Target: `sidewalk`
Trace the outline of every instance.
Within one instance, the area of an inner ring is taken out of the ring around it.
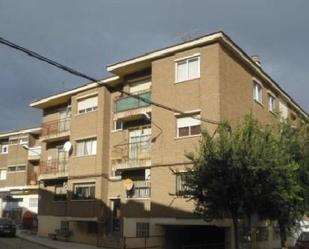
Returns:
[[[70,242],[66,242],[54,240],[44,237],[40,237],[36,235],[28,234],[22,231],[17,231],[17,237],[46,247],[52,249],[73,249],[71,248],[78,249],[96,249],[100,248],[92,245],[88,245],[79,243]]]

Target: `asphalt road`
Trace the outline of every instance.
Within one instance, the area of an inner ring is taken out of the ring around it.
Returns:
[[[47,247],[42,246],[23,240],[16,237],[15,238],[5,237],[0,237],[0,249],[47,249]]]

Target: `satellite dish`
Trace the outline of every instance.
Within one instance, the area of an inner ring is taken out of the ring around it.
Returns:
[[[124,186],[127,192],[128,191],[129,191],[133,189],[134,184],[132,180],[128,178],[129,179],[124,180]]]
[[[68,141],[64,143],[63,148],[65,152],[70,152],[70,151],[72,147],[72,145],[70,141]]]

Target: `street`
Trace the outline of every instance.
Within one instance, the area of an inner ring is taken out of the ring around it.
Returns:
[[[0,249],[45,249],[48,247],[41,246],[37,244],[15,237],[16,238],[6,237],[0,237]]]

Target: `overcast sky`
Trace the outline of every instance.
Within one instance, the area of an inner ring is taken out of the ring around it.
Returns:
[[[249,54],[259,54],[264,68],[308,113],[309,109],[309,5],[309,0],[261,0],[257,1],[241,0],[86,0],[0,0],[0,36],[97,78],[107,77],[106,65],[175,43],[181,42],[184,37],[200,35],[223,30],[242,48]],[[68,74],[0,44],[0,131],[3,131],[40,125],[41,111],[29,107],[29,103],[33,100],[85,83],[85,80]]]

